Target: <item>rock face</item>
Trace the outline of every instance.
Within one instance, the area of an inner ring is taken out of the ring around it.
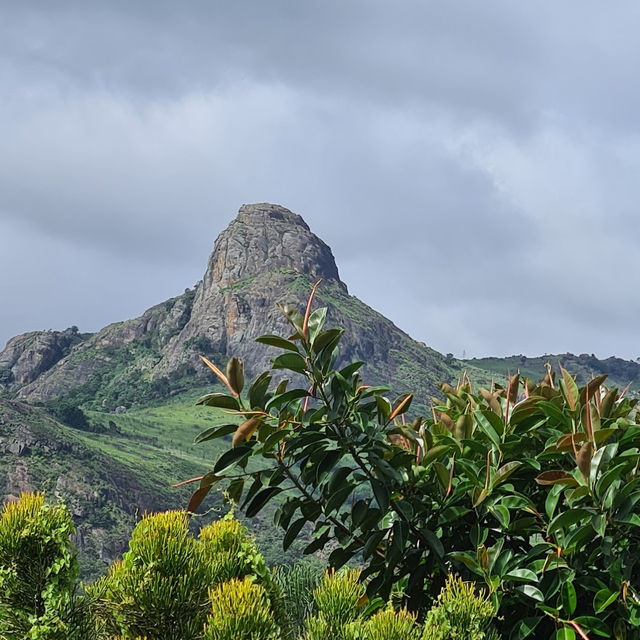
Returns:
[[[364,360],[368,365],[366,372],[370,380],[390,382],[398,391],[415,390],[426,400],[428,395],[435,392],[437,381],[454,377],[457,373],[440,354],[413,340],[385,318],[348,293],[346,285],[341,281],[331,249],[309,229],[302,217],[279,205],[262,203],[242,206],[237,216],[216,241],[203,278],[195,290],[156,306],[138,318],[110,326],[71,348],[56,364],[19,380],[14,376],[11,391],[30,401],[47,400],[79,389],[85,405],[90,398],[111,409],[131,401],[123,397],[123,387],[136,387],[138,397],[144,399],[147,387],[169,394],[182,384],[200,385],[212,379],[199,361],[198,354],[207,355],[222,364],[230,356],[241,357],[250,376],[266,368],[276,353],[272,348],[257,344],[253,341],[260,334],[287,332],[287,325],[275,303],[286,302],[303,307],[314,282],[323,279],[316,296],[317,304],[328,307],[328,325],[345,327],[342,355],[345,360]],[[10,358],[5,349],[0,360]],[[93,391],[90,397],[84,392],[89,388]]]
[[[42,331],[26,333],[10,339],[5,348],[0,354],[0,386],[22,386],[30,383],[47,371],[68,354],[74,346],[82,342],[90,334],[79,334],[75,328],[71,328],[64,331]]]

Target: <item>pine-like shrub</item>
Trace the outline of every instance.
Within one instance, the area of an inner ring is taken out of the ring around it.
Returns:
[[[82,632],[84,613],[80,604],[74,597],[74,590],[78,572],[76,553],[70,542],[70,536],[75,530],[70,512],[62,505],[50,506],[46,504],[42,494],[25,493],[20,496],[20,500],[4,505],[0,519],[0,637],[4,640],[23,640],[27,638],[47,640],[67,639],[83,637]]]
[[[416,623],[416,616],[410,613],[405,609],[395,611],[391,606],[378,612],[367,621],[364,626],[364,636],[365,640],[420,640],[421,636],[422,630]]]
[[[109,633],[129,639],[145,637],[149,640],[189,640],[201,638],[207,619],[211,614],[210,595],[215,587],[232,579],[250,577],[260,584],[266,595],[267,612],[280,620],[284,616],[281,595],[255,543],[242,525],[230,518],[215,522],[203,528],[197,538],[189,533],[187,515],[183,512],[171,511],[158,514],[145,516],[133,531],[128,552],[124,554],[122,561],[113,564],[106,577],[94,584],[88,591],[98,600],[96,615]]]
[[[324,573],[320,567],[308,561],[301,561],[292,566],[282,566],[277,568],[274,573],[274,579],[281,591],[285,610],[285,614],[290,624],[290,636],[291,640],[297,640],[303,631],[306,620],[317,613],[317,608],[314,601],[313,592],[319,585]]]
[[[265,588],[248,577],[241,580],[234,578],[210,590],[211,611],[204,629],[204,637],[208,640],[280,640],[280,631],[273,615]]]
[[[438,597],[435,605],[429,612],[426,618],[422,640],[497,640],[498,636],[491,627],[495,614],[494,608],[484,591],[476,592],[474,583],[464,583],[460,578],[449,576],[445,585]]]
[[[326,573],[319,585],[313,592],[315,605],[318,613],[307,620],[307,640],[349,640],[358,636],[361,628],[360,612],[365,598],[366,587],[359,581],[360,572],[356,570],[349,570],[337,572],[331,571]]]

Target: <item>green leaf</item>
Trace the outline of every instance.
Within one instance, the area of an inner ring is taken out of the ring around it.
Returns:
[[[553,640],[575,640],[576,637],[575,632],[572,627],[566,626],[557,631],[553,637]]]
[[[437,445],[427,451],[422,459],[421,464],[424,466],[428,465],[431,462],[438,459],[450,451],[451,447],[448,445]]]
[[[265,411],[268,411],[272,408],[280,409],[284,405],[293,401],[310,396],[309,392],[303,389],[294,389],[278,395],[274,395],[266,404]]]
[[[332,493],[326,502],[324,511],[328,514],[339,510],[352,492],[354,488],[353,484],[348,483]]]
[[[516,589],[525,595],[531,598],[540,602],[544,602],[544,596],[542,592],[536,587],[532,585],[527,584],[516,587]]]
[[[327,490],[329,495],[341,487],[345,480],[352,474],[354,470],[349,467],[340,467],[333,472],[331,477],[327,485]]]
[[[239,410],[240,408],[237,398],[223,393],[210,393],[200,398],[196,401],[196,405],[203,405],[217,408],[235,410]]]
[[[512,569],[502,578],[505,580],[509,580],[515,582],[538,582],[538,578],[535,572],[529,569]]]
[[[583,629],[589,632],[591,632],[606,638],[611,638],[611,631],[608,626],[601,619],[591,616],[579,616],[573,620]]]
[[[330,353],[335,348],[343,334],[344,330],[342,329],[329,329],[319,334],[315,339],[312,346],[315,353],[318,354],[326,348]]]
[[[304,373],[306,370],[306,362],[304,358],[297,353],[284,353],[274,359],[272,363],[272,369],[285,369],[300,373]]]
[[[371,478],[370,481],[375,498],[380,508],[383,513],[387,511],[389,507],[390,501],[390,494],[388,489],[384,483],[379,480],[375,478]]]
[[[267,334],[256,338],[256,342],[267,345],[299,353],[299,350],[296,344],[280,336],[271,334]]]
[[[263,373],[254,381],[249,390],[249,403],[252,408],[264,409],[264,399],[272,378],[268,371]]]
[[[307,521],[305,517],[301,517],[293,522],[289,527],[286,532],[283,539],[283,550],[286,551],[297,537]]]
[[[195,438],[194,443],[198,443],[214,439],[228,435],[236,431],[238,424],[225,424],[223,425],[218,425],[209,428],[202,432]]]
[[[550,536],[560,529],[568,528],[584,519],[589,518],[593,515],[591,512],[585,509],[577,508],[579,509],[571,509],[560,514],[553,519],[549,524],[547,530],[547,534]]]
[[[552,487],[545,501],[545,510],[547,515],[551,520],[563,489],[562,485],[557,485]]]
[[[562,584],[561,591],[561,600],[563,612],[567,616],[571,616],[575,611],[577,604],[577,596],[575,588],[572,582],[567,581]]]
[[[593,601],[593,608],[595,613],[599,614],[602,612],[613,603],[615,602],[618,597],[619,593],[612,591],[607,588],[605,588],[598,591],[595,595]]]
[[[221,474],[248,457],[251,453],[251,447],[244,445],[240,445],[227,451],[218,459],[214,466],[213,473]]]
[[[495,488],[501,484],[513,473],[521,466],[522,466],[522,462],[516,461],[512,461],[504,465],[497,470],[494,476],[492,486]]]
[[[568,403],[573,411],[577,408],[579,401],[579,391],[574,379],[565,369],[560,366],[560,370],[562,375],[562,379],[560,382],[561,389]]]
[[[246,509],[246,514],[248,518],[257,515],[260,511],[272,497],[278,494],[282,491],[282,488],[275,486],[271,486],[265,488],[258,492]]]
[[[524,640],[531,637],[539,623],[542,621],[543,617],[541,615],[536,617],[528,617],[521,620],[515,625],[510,635],[509,640]]]
[[[235,478],[229,485],[227,492],[229,499],[238,504],[241,498],[244,486],[244,478]]]
[[[313,342],[317,335],[319,334],[323,327],[325,322],[327,312],[327,308],[323,307],[315,310],[309,317],[308,326],[308,332],[310,341]]]
[[[492,411],[487,411],[477,410],[474,414],[478,426],[489,438],[492,443],[498,447],[500,446],[501,442],[500,436],[493,423],[502,423],[501,419]],[[503,425],[500,426],[504,429]]]

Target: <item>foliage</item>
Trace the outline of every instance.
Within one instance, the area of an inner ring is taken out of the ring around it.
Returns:
[[[410,614],[405,608],[395,612],[390,606],[374,614],[364,625],[364,637],[368,640],[420,640],[421,636],[421,629],[416,623],[415,615]],[[425,640],[430,640],[430,635]]]
[[[133,531],[129,548],[122,561],[112,565],[107,576],[88,589],[100,602],[96,614],[105,628],[112,634],[120,634],[126,637],[145,636],[150,640],[170,640],[178,637],[184,640],[200,637],[208,616],[210,591],[223,581],[250,576],[265,583],[266,588],[271,590],[271,575],[255,545],[244,528],[236,521],[229,519],[216,522],[202,529],[198,539],[189,533],[187,515],[183,512],[168,512],[145,516]]]
[[[86,612],[81,601],[74,597],[74,589],[78,571],[76,556],[70,542],[70,536],[74,531],[73,521],[67,508],[61,505],[52,506],[46,505],[42,494],[22,494],[18,501],[5,504],[0,520],[0,637],[4,640],[36,640],[79,639],[89,636],[82,630],[86,623]]]
[[[221,584],[210,592],[211,608],[211,613],[207,621],[204,631],[205,638],[209,640],[279,640],[280,635],[278,626],[270,609],[267,594],[263,586],[255,583],[252,579],[245,577],[242,581],[235,578]]]
[[[425,622],[423,640],[481,640],[498,639],[491,626],[495,613],[493,605],[483,592],[476,594],[473,584],[466,584],[454,576],[449,576],[444,588],[438,597],[437,603],[429,612]]]
[[[315,564],[308,561],[301,561],[291,566],[279,566],[274,572],[274,579],[281,591],[285,607],[285,615],[290,622],[292,638],[298,638],[302,632],[306,619],[316,614],[317,610],[313,596],[314,590],[318,587],[324,572]]]
[[[271,372],[263,372],[244,392],[239,360],[232,360],[226,373],[205,361],[229,392],[204,395],[200,403],[244,416],[242,425],[224,425],[202,433],[200,441],[233,434],[232,447],[220,456],[189,505],[195,510],[213,484],[224,480],[249,517],[259,513],[275,496],[285,496],[275,520],[285,531],[283,542],[285,549],[309,522],[315,539],[305,550],[310,553],[333,542],[330,563],[338,568],[357,555],[364,563],[363,578],[368,578],[368,592],[387,599],[393,587],[402,589],[406,605],[417,611],[441,590],[450,571],[482,581],[492,604],[501,613],[501,630],[513,638],[548,637],[558,629],[566,638],[575,632],[614,637],[640,628],[640,603],[637,550],[640,539],[640,477],[640,428],[632,419],[636,401],[603,387],[603,376],[580,388],[564,369],[558,385],[551,370],[539,385],[515,375],[506,387],[474,388],[464,379],[456,389],[443,383],[444,401],[438,400],[429,420],[404,421],[413,397],[408,393],[390,401],[385,388],[365,386],[358,372],[363,362],[336,369],[341,329],[324,329],[326,308],[311,312],[312,294],[304,316],[288,305],[281,307],[294,332],[292,336],[263,335],[257,341],[280,349],[272,368],[290,377],[271,387]]]

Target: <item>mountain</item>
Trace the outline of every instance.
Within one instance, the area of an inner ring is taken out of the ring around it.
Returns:
[[[172,490],[170,484],[206,473],[228,444],[222,439],[194,446],[194,437],[203,429],[230,419],[208,407],[195,407],[195,399],[215,382],[197,356],[202,353],[223,367],[229,356],[243,357],[249,376],[268,368],[275,350],[253,342],[259,334],[288,332],[288,327],[277,306],[278,302],[294,303],[303,309],[314,282],[321,278],[315,305],[328,307],[327,325],[343,327],[342,361],[362,360],[367,383],[390,383],[395,392],[416,391],[415,408],[424,410],[440,381],[454,382],[465,369],[473,380],[486,384],[519,370],[529,377],[541,377],[546,361],[577,373],[583,383],[596,374],[609,373],[611,383],[622,388],[629,382],[640,386],[640,364],[617,359],[599,360],[590,355],[490,358],[460,362],[410,338],[387,319],[350,294],[340,277],[331,249],[313,233],[301,217],[276,204],[246,204],[216,240],[202,280],[194,288],[149,309],[139,317],[110,325],[95,334],[80,333],[75,326],[63,331],[32,332],[11,338],[0,355],[0,479],[0,501],[15,498],[20,491],[37,489],[62,497],[71,508],[78,528],[77,538],[85,578],[96,574],[122,552],[133,523],[141,512],[185,506],[191,485]],[[267,558],[283,561],[280,541],[266,513],[246,524],[255,532]],[[206,505],[219,514],[221,498],[218,494]],[[52,412],[68,424],[57,422],[47,411]]]
[[[41,333],[13,338],[0,356],[0,377],[7,395],[33,403],[46,403],[68,397],[85,407],[102,410],[119,410],[206,384],[211,379],[197,357],[200,353],[223,365],[230,356],[241,357],[250,376],[268,368],[274,349],[254,342],[255,336],[288,331],[276,302],[296,303],[303,308],[314,281],[321,279],[315,304],[328,307],[328,325],[345,327],[341,356],[344,361],[361,360],[367,363],[364,373],[368,381],[390,383],[396,392],[414,390],[424,405],[437,390],[437,381],[455,379],[461,370],[457,362],[410,338],[387,319],[350,294],[341,280],[331,249],[312,232],[300,216],[279,205],[262,203],[242,206],[237,216],[216,241],[203,278],[194,289],[149,309],[138,318],[114,324],[94,334],[80,336],[59,349],[44,351],[36,345],[62,339],[57,334]]]

